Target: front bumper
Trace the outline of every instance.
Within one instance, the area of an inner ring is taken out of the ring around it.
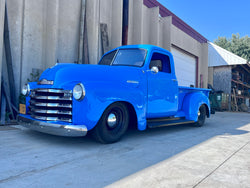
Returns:
[[[27,128],[37,131],[45,133],[54,135],[72,137],[76,137],[85,136],[87,133],[87,127],[84,125],[67,125],[57,124],[40,121],[38,121],[24,117],[19,115],[17,118],[19,124]]]

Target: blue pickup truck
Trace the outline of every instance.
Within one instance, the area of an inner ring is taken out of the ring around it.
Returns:
[[[56,135],[67,136],[85,136],[88,132],[92,134],[96,140],[102,143],[112,143],[117,141],[123,136],[130,125],[136,125],[139,130],[163,126],[190,123],[196,126],[201,126],[205,123],[205,118],[210,116],[210,105],[208,97],[210,90],[197,88],[178,86],[178,82],[175,73],[174,62],[172,54],[167,50],[151,45],[130,45],[116,48],[105,54],[103,56],[97,65],[84,65],[59,63],[43,72],[38,82],[33,82],[23,85],[22,94],[26,96],[26,101],[18,117],[18,122],[22,125],[31,129],[42,132]]]

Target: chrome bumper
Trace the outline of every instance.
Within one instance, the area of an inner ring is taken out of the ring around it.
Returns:
[[[84,125],[67,125],[48,123],[46,122],[33,120],[19,115],[17,119],[19,124],[27,128],[37,131],[49,134],[61,136],[76,137],[85,136],[87,133],[87,127]]]

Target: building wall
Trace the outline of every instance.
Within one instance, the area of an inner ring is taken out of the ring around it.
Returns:
[[[35,69],[42,71],[52,66],[57,62],[62,62],[75,63],[78,59],[78,54],[81,7],[81,0],[73,0],[69,2],[68,0],[7,0],[7,4],[9,21],[11,46],[15,80],[17,91],[16,93],[18,97],[19,95],[21,87],[30,77],[30,73],[34,72]],[[99,23],[106,23],[108,27],[110,49],[121,45],[122,35],[122,0],[107,0],[103,1],[99,0],[86,0],[86,16],[88,41],[89,59],[89,64],[96,64],[101,57],[100,40],[100,34]],[[5,12],[2,9],[2,2],[1,5],[1,14]]]
[[[78,53],[80,29],[81,4],[82,0],[74,0],[70,1],[64,0],[7,0],[7,4],[9,19],[11,47],[16,84],[17,91],[16,95],[19,95],[21,87],[27,80],[35,69],[42,71],[58,62],[66,62],[73,63],[78,60]],[[160,46],[170,51],[172,44],[196,56],[199,60],[199,75],[203,74],[203,87],[207,86],[207,45],[199,42],[172,24],[172,17],[159,17],[159,7],[149,8],[144,5],[143,0],[131,0],[129,4],[129,15],[128,44],[151,44]],[[89,60],[89,64],[96,64],[102,55],[100,29],[100,23],[105,23],[108,27],[109,48],[111,49],[122,45],[122,20],[123,0],[86,0],[86,19]],[[198,79],[200,83],[200,75]]]
[[[21,69],[22,56],[23,52],[22,45],[23,45],[22,40],[23,34],[22,36],[23,30],[23,14],[24,2],[19,0],[9,0],[6,2],[7,6],[8,16],[9,28],[10,36],[10,40],[12,55],[12,59],[14,72],[15,88],[17,89],[16,96],[19,96],[20,86],[20,85],[22,78],[22,74],[23,76]]]
[[[101,51],[100,23],[104,23],[107,24],[109,43],[109,48],[111,49],[122,45],[122,17],[123,1],[121,0],[104,0],[106,1],[98,0],[87,0],[86,6],[87,14],[87,25],[89,56],[89,60],[90,64],[97,64],[102,55]]]
[[[167,17],[159,17],[159,7],[148,8],[143,4],[143,0],[133,0],[135,1],[130,1],[129,6],[129,15],[128,38],[128,44],[150,44],[159,46],[164,48],[168,50],[170,50],[171,46],[171,16]]]
[[[214,67],[213,70],[213,88],[218,91],[222,91],[227,94],[231,94],[231,85],[232,73],[231,66],[222,66],[220,67]]]
[[[208,47],[207,43],[201,43],[196,40],[182,31],[183,30],[178,29],[176,26],[172,25],[171,36],[171,45],[177,46],[179,48],[185,51],[194,56],[198,59],[198,78],[196,78],[198,82],[198,87],[202,87],[201,86],[205,88],[207,87],[208,77]]]
[[[159,24],[160,24],[159,29],[159,46],[168,50],[169,51],[171,51],[171,44],[172,42],[171,43],[172,38],[171,40],[172,34],[171,36],[172,30],[171,31],[172,23],[172,16],[167,16],[169,17],[160,17]]]
[[[128,44],[151,44],[159,46],[171,51],[171,47],[174,46],[194,56],[198,59],[198,87],[207,87],[208,78],[208,47],[207,43],[201,43],[196,40],[172,24],[172,16],[164,17],[159,17],[159,7],[148,8],[143,4],[143,0],[134,0],[130,1],[129,10],[129,23]]]
[[[17,92],[17,96],[19,95],[21,86],[26,83],[28,78],[31,78],[30,73],[34,72],[33,69],[37,69],[42,71],[49,67],[53,66],[57,61],[62,62],[67,62],[74,63],[77,59],[79,34],[80,0],[74,0],[69,3],[65,0],[38,0],[34,1],[30,0],[7,0],[7,4],[9,20],[10,35],[13,65],[15,72],[15,76]]]
[[[4,22],[5,6],[5,0],[0,0],[0,84],[1,82],[1,77],[3,60],[2,56],[3,58],[3,40],[4,26]],[[0,88],[0,100],[1,98],[1,86]]]
[[[201,52],[200,56],[197,56],[200,58],[199,65],[199,76],[202,75],[203,77],[203,82],[202,84],[203,88],[207,88],[208,82],[208,44],[206,43],[202,43]],[[200,85],[201,80],[200,79],[198,84]]]
[[[212,87],[213,85],[213,70],[214,72],[213,67],[208,67],[208,85],[209,83]]]

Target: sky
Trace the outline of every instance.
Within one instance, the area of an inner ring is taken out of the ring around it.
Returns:
[[[224,37],[231,38],[232,34],[239,33],[241,37],[248,35],[250,38],[250,0],[203,0],[157,0],[159,2],[181,19],[193,28],[210,41],[212,42],[219,37]]]

